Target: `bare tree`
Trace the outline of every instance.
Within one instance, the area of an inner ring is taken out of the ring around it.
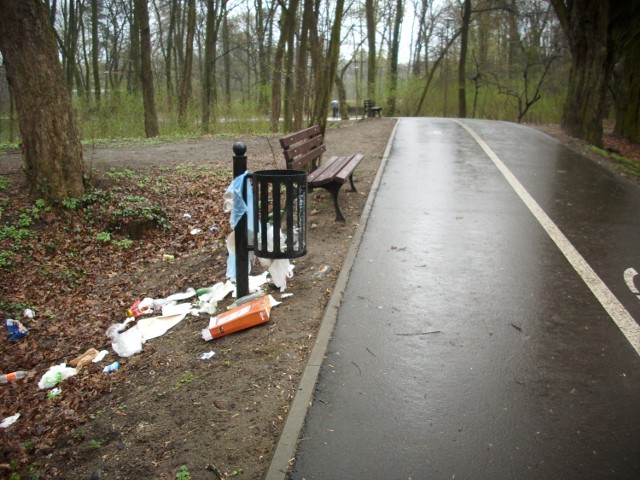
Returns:
[[[151,61],[151,40],[147,0],[136,0],[135,7],[135,14],[139,26],[140,42],[140,80],[143,96],[145,133],[147,138],[155,137],[159,135],[158,120],[155,105],[155,98],[153,76]]]

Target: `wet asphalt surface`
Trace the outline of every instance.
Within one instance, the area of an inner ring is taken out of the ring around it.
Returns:
[[[612,317],[484,151],[462,126],[450,119],[401,119],[381,183],[349,279],[289,477],[295,479],[640,479],[640,355]],[[488,145],[584,259],[633,320],[640,319],[640,278],[631,275],[640,269],[640,189],[583,158],[538,131],[509,123],[464,120]]]

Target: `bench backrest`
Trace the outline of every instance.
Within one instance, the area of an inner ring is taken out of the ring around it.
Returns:
[[[364,100],[364,108],[365,112],[367,112],[374,106],[374,102],[372,100],[366,99],[368,100]]]
[[[327,150],[323,143],[323,136],[319,126],[315,126],[290,134],[284,137],[280,138],[280,142],[286,162],[287,169],[304,170],[312,170],[318,166],[322,155]]]

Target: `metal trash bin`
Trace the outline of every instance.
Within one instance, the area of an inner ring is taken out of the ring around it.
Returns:
[[[256,257],[275,259],[291,259],[306,255],[307,184],[307,175],[306,171],[288,170],[265,170],[252,172],[254,209],[253,249]]]

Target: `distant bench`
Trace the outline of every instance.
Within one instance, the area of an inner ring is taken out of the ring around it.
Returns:
[[[338,194],[342,186],[349,179],[352,191],[356,191],[352,176],[354,171],[365,156],[361,153],[357,153],[341,157],[332,157],[327,161],[321,162],[322,154],[326,151],[321,130],[319,126],[312,127],[281,137],[280,142],[286,162],[287,169],[302,170],[308,170],[307,183],[310,190],[320,187],[325,189],[331,193],[333,199],[336,217],[336,221],[345,222],[345,219],[339,207],[338,200]]]
[[[380,106],[375,106],[375,102],[372,100],[366,99],[368,100],[364,100],[364,110],[367,117],[375,117],[376,115],[381,118],[381,113],[382,107]]]

